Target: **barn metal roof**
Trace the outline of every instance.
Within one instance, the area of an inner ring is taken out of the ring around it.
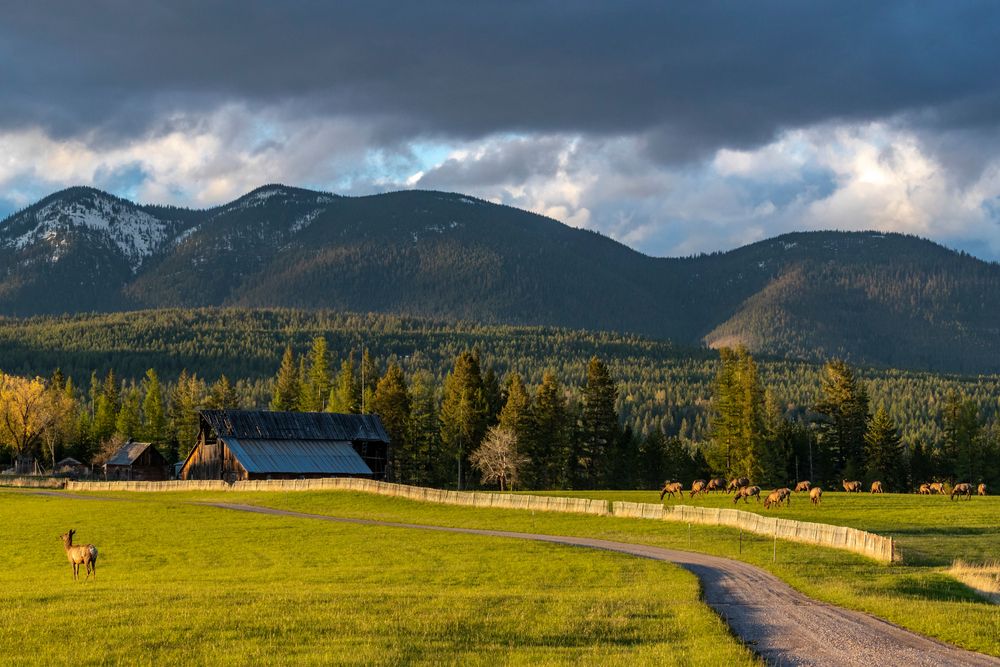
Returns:
[[[143,453],[152,444],[148,442],[138,442],[128,441],[121,446],[107,462],[107,465],[132,465]]]
[[[276,440],[220,437],[247,472],[260,474],[275,473],[300,474],[343,474],[372,475],[372,471],[354,449],[350,442],[342,441],[286,439]]]
[[[230,437],[240,439],[318,441],[379,441],[389,443],[389,438],[378,416],[308,412],[307,413],[233,410],[205,410],[200,413],[219,437]]]

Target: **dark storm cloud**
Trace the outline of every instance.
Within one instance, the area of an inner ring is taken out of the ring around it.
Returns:
[[[290,117],[331,115],[374,117],[386,138],[422,135],[472,138],[498,132],[574,132],[598,135],[643,135],[647,152],[660,160],[684,160],[721,146],[747,147],[768,141],[780,130],[832,120],[864,120],[910,113],[926,126],[976,130],[995,128],[1000,55],[1000,2],[691,2],[687,3],[441,2],[286,3],[245,0],[240,2],[48,2],[8,4],[0,21],[0,127],[40,126],[57,137],[87,134],[112,140],[152,132],[170,123],[173,114],[206,111],[228,102],[267,107]]]

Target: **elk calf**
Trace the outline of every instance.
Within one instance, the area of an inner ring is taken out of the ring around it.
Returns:
[[[74,580],[78,580],[79,565],[85,565],[87,579],[92,573],[96,582],[96,564],[98,552],[95,546],[91,544],[83,545],[73,545],[73,537],[77,531],[71,529],[69,532],[61,536],[67,557],[73,568]]]
[[[822,493],[822,487],[815,487],[810,490],[810,499],[813,504],[817,505],[821,503]]]

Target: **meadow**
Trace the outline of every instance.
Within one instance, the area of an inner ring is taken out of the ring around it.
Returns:
[[[0,490],[0,549],[6,564],[0,571],[0,642],[4,664],[394,664],[662,664],[664,655],[679,663],[758,664],[757,660],[731,636],[722,621],[700,600],[696,577],[676,566],[617,554],[494,538],[342,524],[235,512],[189,503],[189,494],[114,494],[116,499],[56,497]],[[74,582],[58,535],[76,527],[78,543],[93,542],[100,550],[97,582]],[[327,494],[362,510],[374,498]],[[332,508],[301,496],[314,511]]]

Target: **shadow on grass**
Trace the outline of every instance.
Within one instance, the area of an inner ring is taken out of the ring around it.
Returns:
[[[886,592],[913,599],[940,601],[962,601],[979,602],[983,599],[966,586],[950,576],[940,573],[927,573],[922,576],[903,575],[878,588]]]

